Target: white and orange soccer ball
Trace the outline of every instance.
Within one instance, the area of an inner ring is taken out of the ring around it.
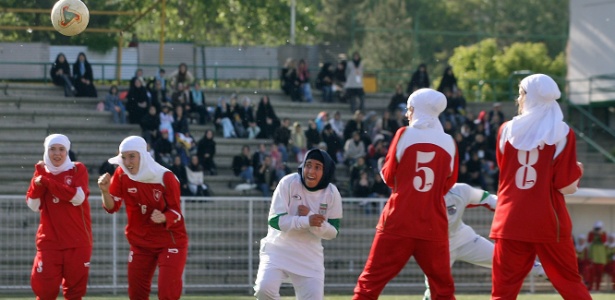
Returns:
[[[51,14],[51,19],[53,27],[62,34],[68,36],[74,36],[84,31],[89,23],[89,11],[86,5],[81,0],[59,0],[52,9]]]

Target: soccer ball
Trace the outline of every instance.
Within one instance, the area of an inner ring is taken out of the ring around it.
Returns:
[[[51,19],[53,27],[62,34],[68,36],[74,36],[84,31],[89,23],[89,11],[86,5],[81,0],[59,0],[53,7],[51,13]]]

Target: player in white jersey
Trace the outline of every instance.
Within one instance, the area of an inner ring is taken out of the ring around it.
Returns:
[[[474,229],[463,222],[462,218],[466,208],[470,207],[483,206],[493,211],[496,209],[497,197],[481,189],[471,187],[470,185],[463,183],[456,183],[445,196],[445,201],[449,226],[449,240],[450,260],[451,268],[456,260],[462,261],[486,268],[492,268],[492,263],[494,248],[494,244],[487,239],[477,234]],[[540,263],[536,262],[532,271],[532,275],[542,275],[544,272]],[[430,300],[430,291],[428,285],[423,300]]]
[[[313,149],[307,152],[298,173],[289,174],[281,179],[273,195],[268,220],[269,227],[267,236],[261,240],[260,259],[259,268],[254,288],[256,297],[261,300],[268,299],[280,299],[279,289],[282,282],[291,281],[294,287],[297,299],[314,300],[324,299],[324,260],[322,239],[330,240],[337,236],[342,215],[342,204],[340,194],[335,185],[331,183],[336,165],[326,152],[319,149]]]

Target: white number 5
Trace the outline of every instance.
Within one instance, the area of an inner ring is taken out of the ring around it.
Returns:
[[[433,186],[434,178],[434,173],[432,169],[426,166],[426,164],[432,161],[435,156],[435,152],[422,152],[418,151],[417,154],[415,171],[416,173],[423,172],[423,177],[420,176],[420,174],[414,177],[413,182],[414,188],[418,191],[422,192],[426,192],[430,190]]]

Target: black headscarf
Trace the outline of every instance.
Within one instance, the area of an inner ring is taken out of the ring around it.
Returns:
[[[312,192],[326,188],[334,177],[335,168],[335,164],[331,158],[328,153],[322,150],[314,148],[310,150],[306,153],[303,161],[298,168],[298,172],[300,176],[302,183],[306,189]],[[323,175],[321,179],[317,185],[313,188],[308,187],[305,182],[303,175],[303,168],[305,164],[308,159],[314,159],[319,161],[323,163]]]

